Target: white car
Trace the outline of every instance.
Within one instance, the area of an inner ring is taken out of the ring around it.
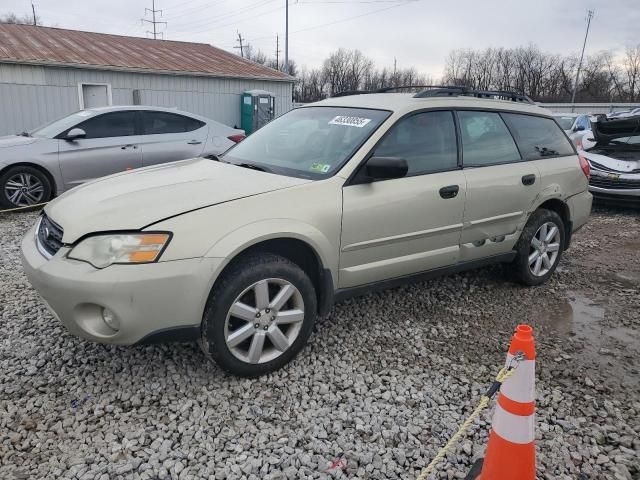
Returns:
[[[576,142],[581,155],[589,162],[591,174],[589,181],[589,190],[598,200],[629,205],[640,206],[640,116],[626,116],[613,119],[603,119],[593,124],[593,131],[585,132]]]
[[[80,184],[110,174],[194,157],[220,154],[244,138],[244,131],[232,128],[207,118],[174,109],[145,106],[119,106],[82,110],[32,131],[0,138],[0,209],[28,206],[45,202]]]

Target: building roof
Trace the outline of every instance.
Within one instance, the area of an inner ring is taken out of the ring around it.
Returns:
[[[9,63],[31,64],[128,71],[269,80],[292,81],[295,79],[284,73],[242,58],[238,56],[207,44],[150,39],[27,25],[0,24],[0,62]]]

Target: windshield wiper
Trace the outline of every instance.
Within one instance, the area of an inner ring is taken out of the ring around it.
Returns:
[[[18,136],[29,137],[31,137],[31,134],[28,132],[24,131],[20,133],[19,132]]]
[[[272,173],[273,172],[269,169],[265,167],[254,164],[248,163],[241,163],[237,164],[234,164],[240,167],[251,169],[268,173]]]

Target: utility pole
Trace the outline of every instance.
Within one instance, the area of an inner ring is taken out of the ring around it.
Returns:
[[[577,88],[578,88],[580,71],[582,66],[584,54],[588,36],[591,21],[594,15],[594,10],[588,10],[587,21],[587,26],[581,55],[578,67],[576,74],[575,84],[573,89],[571,102],[572,104],[572,112],[575,112],[575,99]]]
[[[37,26],[37,19],[34,5],[35,4],[31,3],[33,15],[33,25],[36,26]]]
[[[238,32],[238,36],[239,46],[233,48],[240,49],[241,57],[244,58],[244,49],[243,40],[242,36],[240,32]]]
[[[141,19],[143,23],[145,22],[153,24],[153,32],[147,31],[147,33],[153,34],[153,40],[157,39],[158,34],[163,36],[163,32],[158,32],[156,25],[161,24],[167,25],[167,22],[159,21],[156,20],[156,13],[160,13],[161,17],[163,13],[162,10],[155,10],[155,0],[152,0],[152,9],[145,8],[145,17],[148,12],[152,14],[152,21],[145,18]]]
[[[280,51],[279,46],[279,35],[277,35],[276,38],[276,49],[275,53],[276,57],[276,69],[280,71],[279,56]]]
[[[289,13],[289,0],[285,0],[286,4],[285,9],[286,16],[285,25],[285,39],[284,62],[284,72],[288,74],[289,72],[288,46],[288,35]]]

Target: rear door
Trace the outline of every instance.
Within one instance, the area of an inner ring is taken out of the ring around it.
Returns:
[[[340,289],[413,274],[457,263],[465,200],[466,183],[464,173],[459,169],[454,118],[452,111],[429,111],[415,114],[400,120],[390,129],[372,153],[373,156],[403,157],[410,167],[406,177],[363,184],[347,185],[343,188],[343,214],[339,282]]]
[[[146,166],[197,157],[201,155],[206,144],[208,133],[208,127],[206,123],[194,118],[174,113],[150,110],[141,112],[142,134],[141,138],[142,156],[143,165]]]
[[[518,238],[518,227],[526,218],[540,191],[541,186],[540,173],[534,162],[524,161],[513,137],[500,113],[488,111],[460,110],[457,114],[459,122],[464,172],[467,185],[467,198],[461,242],[461,261],[469,261],[510,251]]]
[[[139,146],[140,137],[136,133],[135,111],[119,111],[102,114],[80,123],[73,127],[83,129],[87,137],[69,141],[63,139],[69,129],[59,134],[59,163],[65,187],[67,189],[96,178],[126,170],[142,167],[142,155]]]

